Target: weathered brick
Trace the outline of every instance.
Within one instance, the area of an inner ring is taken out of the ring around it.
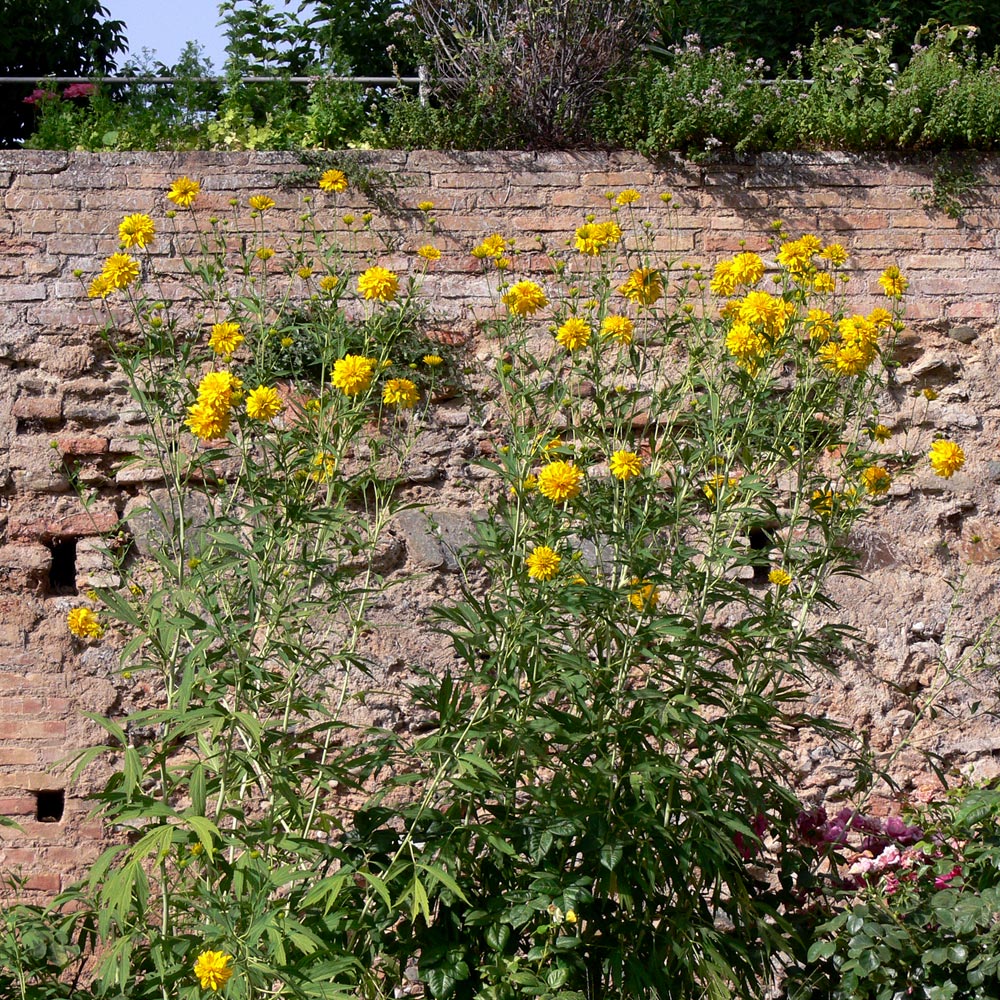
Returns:
[[[24,302],[44,300],[46,296],[46,288],[41,284],[5,283],[0,284],[0,301],[17,302]]]
[[[15,418],[23,420],[35,420],[45,422],[56,422],[62,419],[62,407],[63,399],[61,395],[19,397],[13,404],[12,413]]]

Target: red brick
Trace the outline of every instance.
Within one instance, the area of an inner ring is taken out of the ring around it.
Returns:
[[[36,754],[29,750],[20,748],[0,748],[0,766],[13,766],[32,765],[37,763],[37,758]]]
[[[94,435],[61,435],[56,437],[59,451],[64,455],[90,455],[103,454],[108,451],[108,438]]]
[[[25,885],[26,889],[31,890],[49,892],[58,892],[61,887],[61,876],[53,873],[47,873],[45,874],[37,874],[28,879]]]
[[[27,795],[17,796],[8,795],[0,798],[0,814],[9,817],[34,815],[36,808],[36,800],[34,796]]]
[[[7,528],[12,541],[31,540],[40,540],[48,541],[54,538],[63,538],[84,537],[100,535],[115,528],[119,522],[118,514],[113,510],[104,509],[59,517],[42,518],[29,521],[12,517]]]

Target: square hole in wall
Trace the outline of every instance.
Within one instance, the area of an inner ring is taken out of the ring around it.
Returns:
[[[59,595],[77,595],[76,575],[77,539],[75,538],[54,539],[47,544],[53,556],[49,573],[49,593]]]
[[[35,819],[40,822],[56,823],[62,821],[65,805],[65,790],[60,789],[56,790],[42,790],[35,792],[36,804]]]

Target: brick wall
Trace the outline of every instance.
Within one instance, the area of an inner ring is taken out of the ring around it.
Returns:
[[[1000,772],[1000,730],[970,703],[995,704],[992,643],[983,628],[1000,610],[1000,461],[996,461],[1000,393],[996,389],[1000,159],[981,159],[971,207],[962,223],[925,209],[915,193],[930,189],[933,163],[829,154],[767,155],[726,164],[652,163],[636,155],[596,153],[437,153],[361,153],[366,164],[386,171],[399,211],[377,221],[396,234],[398,246],[389,254],[362,233],[356,249],[403,273],[418,267],[414,249],[428,240],[415,205],[430,199],[443,258],[426,279],[425,296],[445,323],[469,334],[490,308],[486,287],[468,251],[481,237],[496,231],[519,238],[518,269],[544,275],[548,261],[533,236],[559,246],[610,191],[633,186],[644,195],[638,211],[656,224],[659,253],[709,264],[741,247],[765,249],[772,220],[780,217],[791,235],[807,230],[844,243],[852,254],[852,288],[871,289],[882,267],[897,262],[911,280],[907,311],[913,327],[902,338],[897,390],[885,398],[883,412],[917,452],[940,430],[962,443],[970,461],[950,482],[923,472],[893,486],[892,498],[854,542],[864,556],[864,578],[836,584],[846,619],[860,629],[868,653],[818,690],[816,702],[857,730],[869,732],[872,747],[911,790],[928,784],[927,767],[914,748],[895,754],[905,737],[952,765],[990,776]],[[101,736],[81,713],[122,711],[141,684],[123,692],[112,648],[74,644],[64,625],[76,592],[117,582],[100,554],[105,539],[155,485],[155,473],[120,463],[132,452],[137,416],[102,348],[96,319],[76,271],[92,277],[115,247],[121,215],[142,211],[162,218],[165,187],[182,173],[202,181],[201,209],[230,214],[230,199],[265,191],[278,201],[268,223],[291,236],[303,211],[313,211],[320,227],[338,228],[340,213],[368,211],[368,200],[348,193],[332,208],[310,187],[278,187],[279,177],[303,169],[295,155],[270,153],[106,154],[0,151],[0,659],[0,814],[20,822],[24,832],[0,831],[0,868],[22,871],[38,894],[55,891],[97,854],[103,832],[88,816],[84,795],[102,780],[94,768],[72,787],[55,764]],[[450,593],[455,566],[448,540],[462,535],[469,516],[467,485],[487,435],[461,399],[435,411],[409,473],[412,496],[433,509],[438,528],[412,510],[395,525],[386,556],[389,571],[424,573],[424,585],[401,602],[372,612],[385,626],[373,641],[384,693],[370,705],[378,722],[407,726],[399,664],[445,656],[422,616],[431,602]],[[843,796],[850,785],[851,765],[836,744],[803,743],[791,756],[806,795]],[[175,239],[158,239],[154,252],[158,271],[180,277],[179,255],[189,244],[186,216]],[[957,664],[965,676],[937,699],[944,713],[934,720],[921,707]],[[93,500],[84,508],[66,475],[67,463]],[[473,356],[484,360],[496,347],[473,337]],[[168,280],[168,294],[184,295],[182,282]],[[930,405],[917,392],[924,387],[940,394]],[[657,197],[664,190],[675,195],[668,210]]]

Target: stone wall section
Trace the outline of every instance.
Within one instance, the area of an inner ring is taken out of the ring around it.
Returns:
[[[429,240],[416,204],[434,201],[435,242],[445,254],[425,280],[425,296],[446,328],[470,336],[473,367],[499,350],[476,330],[494,308],[470,247],[493,231],[518,239],[517,273],[543,278],[551,264],[535,237],[559,248],[589,212],[604,212],[606,192],[634,186],[643,196],[637,211],[655,224],[658,253],[707,265],[741,248],[766,250],[772,221],[780,218],[792,236],[807,230],[846,244],[860,309],[877,304],[875,277],[891,262],[910,277],[907,313],[912,325],[901,339],[895,387],[885,395],[880,418],[896,432],[886,448],[924,452],[936,430],[963,444],[969,463],[952,481],[937,479],[926,468],[894,484],[889,501],[851,542],[862,555],[863,578],[838,580],[835,593],[862,640],[858,657],[842,664],[840,679],[820,682],[811,704],[866,735],[877,760],[890,766],[904,791],[931,793],[933,782],[921,750],[935,752],[941,764],[990,777],[1000,774],[1000,730],[989,711],[996,707],[995,644],[987,626],[1000,611],[1000,384],[997,379],[1000,294],[1000,159],[979,160],[973,203],[961,222],[924,207],[917,194],[932,187],[933,162],[833,154],[765,154],[733,162],[698,165],[679,160],[656,163],[625,153],[417,152],[350,153],[389,178],[383,187],[401,209],[375,222],[397,236],[391,253],[365,233],[354,240],[360,256],[406,274],[421,267],[414,249]],[[0,150],[0,815],[19,822],[21,831],[0,830],[0,870],[22,873],[29,894],[49,895],[82,872],[108,835],[89,816],[85,795],[102,781],[96,768],[71,785],[56,764],[101,737],[83,713],[118,713],[144,694],[139,680],[123,688],[110,645],[83,646],[65,631],[65,614],[87,587],[116,585],[101,551],[122,531],[142,535],[142,518],[129,516],[156,487],[155,472],[127,464],[140,418],[107,356],[84,284],[117,247],[117,225],[124,213],[147,212],[161,221],[169,182],[183,174],[203,183],[199,209],[228,215],[252,193],[269,193],[277,202],[268,225],[292,239],[304,211],[314,211],[318,226],[337,229],[341,213],[369,211],[369,201],[349,192],[334,204],[311,187],[279,187],[278,180],[304,168],[298,157],[284,153],[101,154]],[[369,703],[377,721],[403,730],[412,725],[401,691],[409,664],[446,662],[448,653],[424,622],[427,608],[454,589],[455,550],[477,505],[475,457],[490,447],[482,413],[456,398],[431,411],[409,470],[410,496],[428,506],[399,518],[380,555],[394,584],[371,612],[377,627],[369,652],[385,693]],[[849,793],[852,765],[836,742],[803,742],[788,758],[806,795],[836,799]],[[177,238],[159,237],[152,254],[169,296],[184,298],[180,255],[195,242],[185,215]],[[74,485],[89,491],[90,504],[79,501]],[[669,208],[657,196],[673,193]]]

